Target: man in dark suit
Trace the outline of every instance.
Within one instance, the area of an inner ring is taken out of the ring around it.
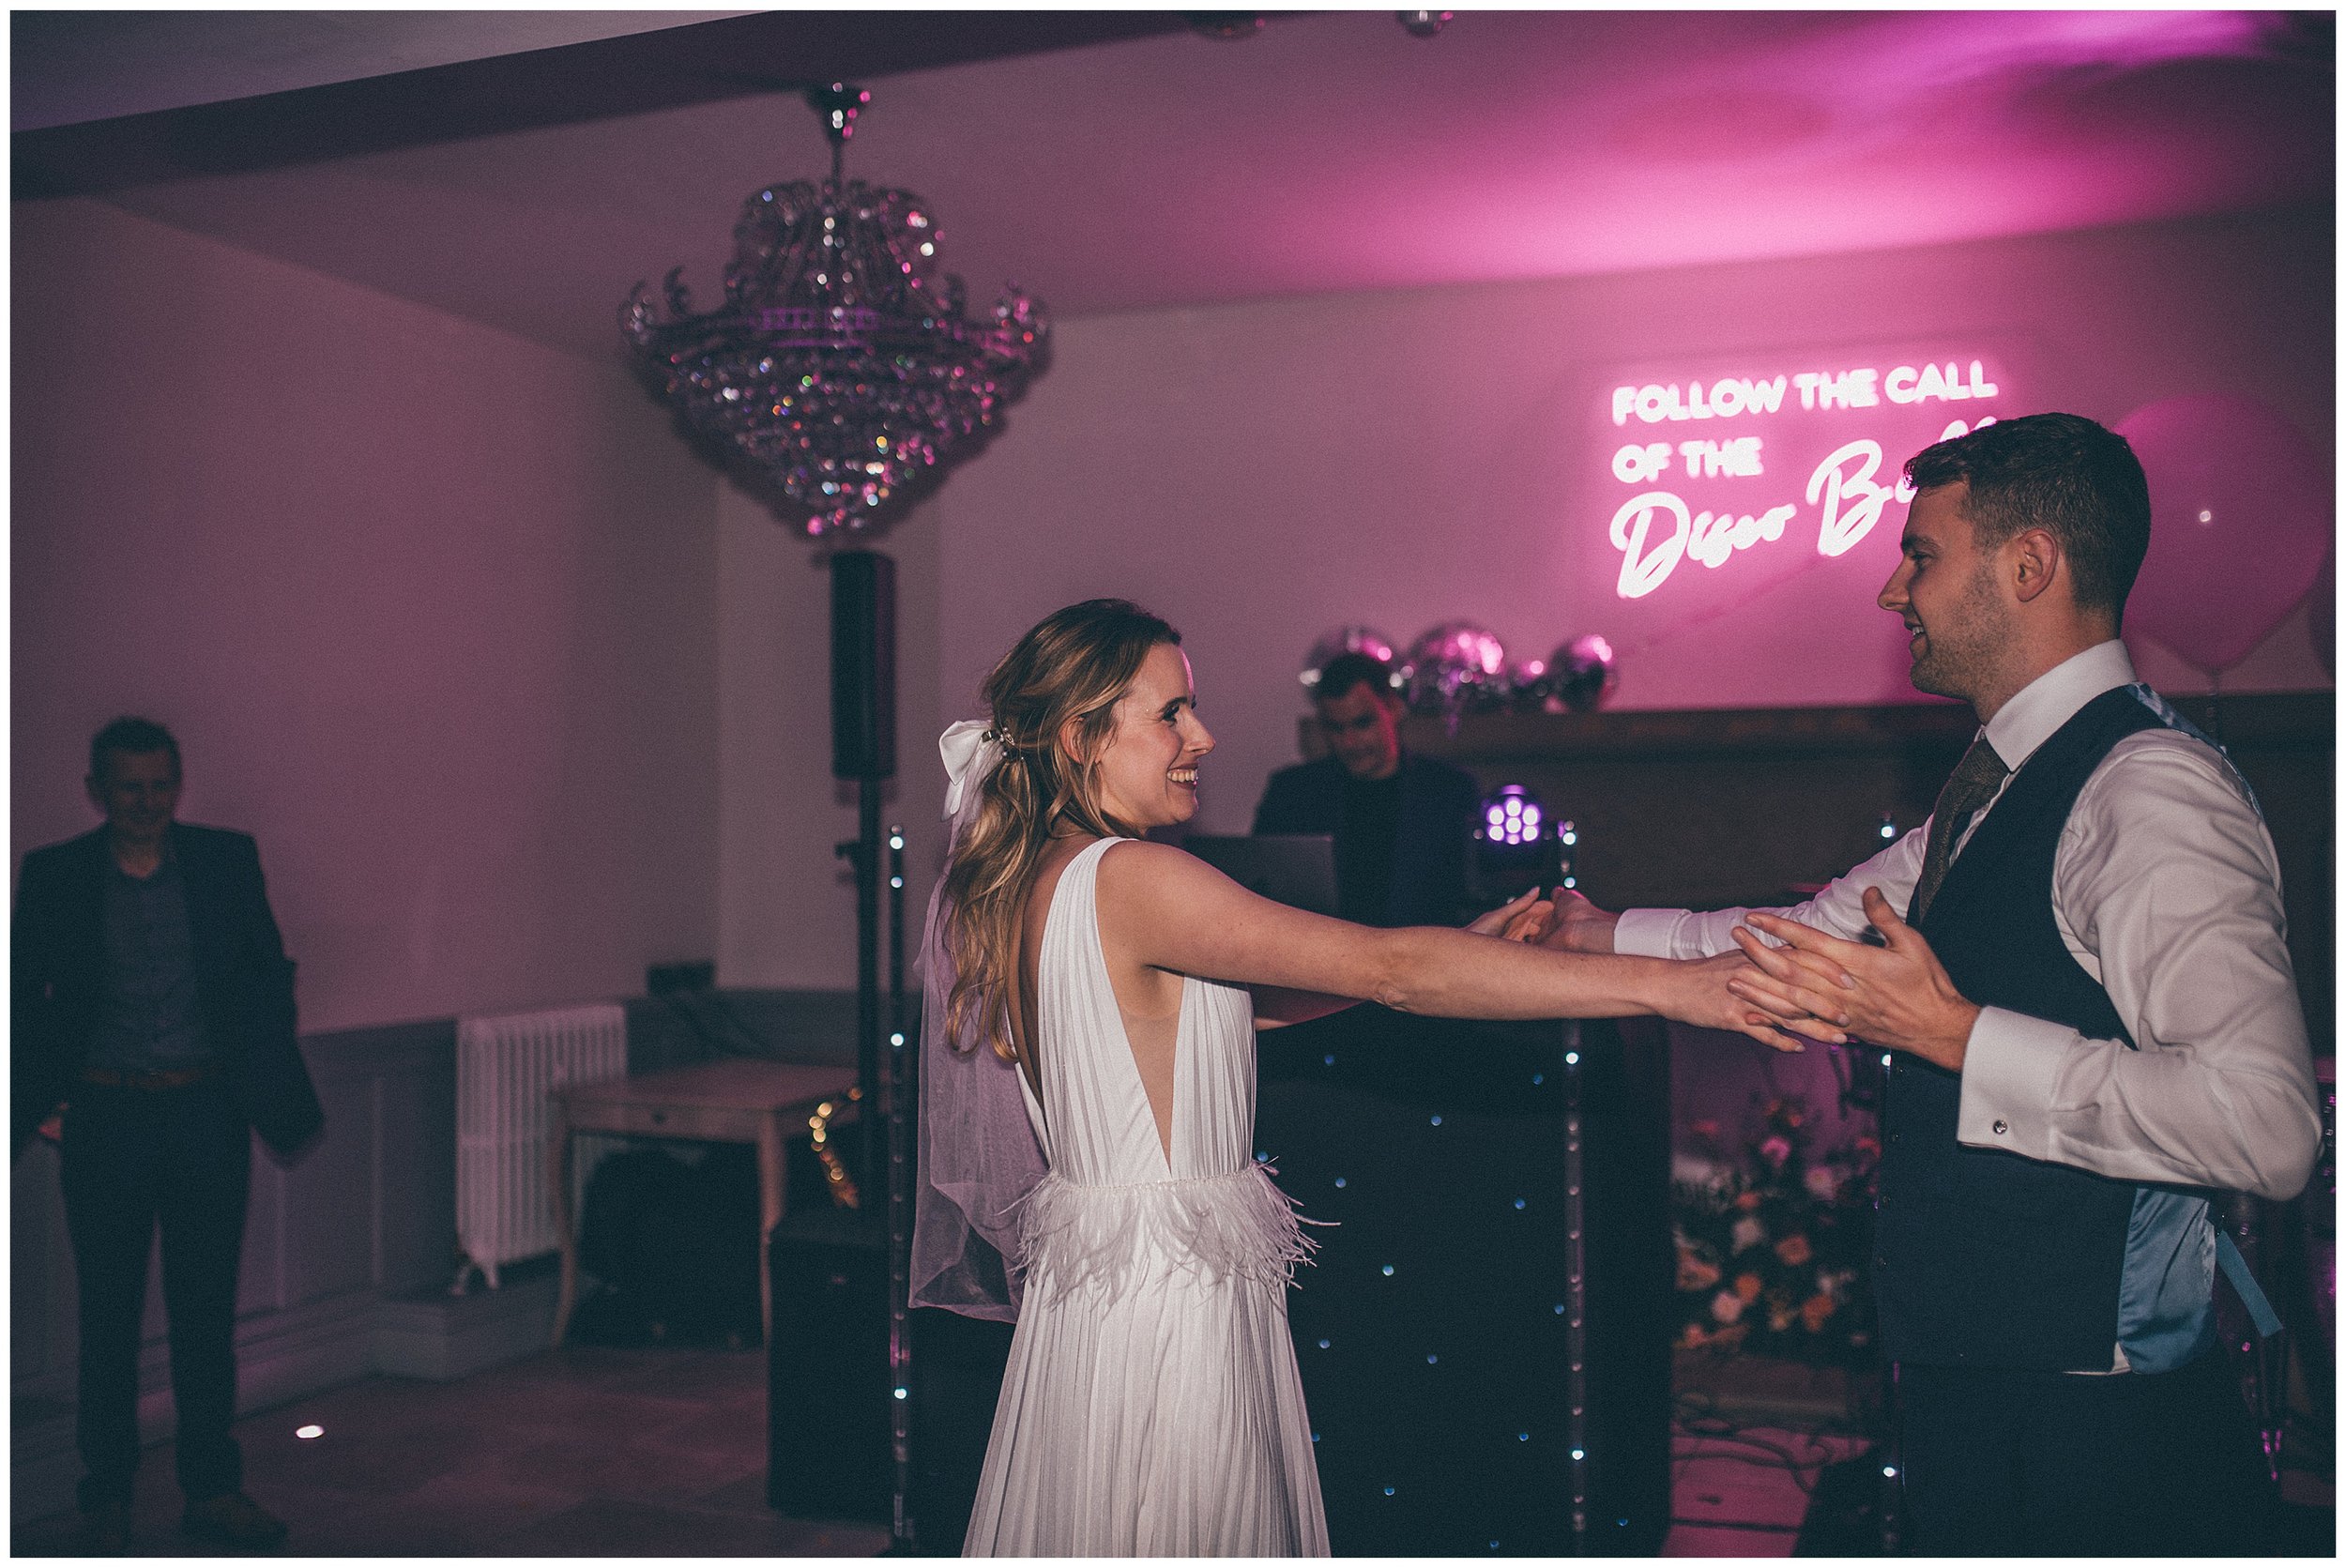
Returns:
[[[1255,834],[1333,834],[1341,917],[1369,925],[1455,924],[1471,911],[1469,870],[1481,788],[1470,775],[1444,762],[1409,754],[1399,745],[1398,725],[1402,707],[1390,666],[1364,654],[1348,653],[1328,662],[1314,691],[1314,706],[1331,754],[1272,774],[1255,815]]]
[[[29,852],[22,863],[12,939],[12,1133],[20,1155],[37,1131],[61,1142],[61,1180],[79,1290],[78,1446],[87,1471],[79,1493],[88,1546],[102,1553],[127,1550],[132,1480],[139,1459],[137,1365],[149,1252],[160,1225],[185,1531],[199,1539],[246,1551],[276,1545],[286,1528],[241,1493],[241,1455],[232,1436],[236,1378],[233,1338],[253,1130],[282,1158],[314,1140],[324,1118],[297,1044],[292,969],[268,905],[255,843],[248,834],[175,822],[182,774],[176,741],[159,724],[126,717],[94,737],[86,788],[105,825],[75,839]]]

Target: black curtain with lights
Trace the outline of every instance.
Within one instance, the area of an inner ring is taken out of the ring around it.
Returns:
[[[1257,1145],[1308,1218],[1336,1223],[1311,1232],[1321,1246],[1288,1302],[1334,1550],[1339,1555],[1629,1555],[1657,1552],[1668,1527],[1669,1297],[1668,1041],[1624,1026],[1491,1025],[1420,1019],[1366,1007],[1263,1036]],[[1581,1123],[1586,1286],[1585,1416],[1572,1421],[1566,1115],[1577,1103]],[[1576,1469],[1585,1528],[1574,1530]]]

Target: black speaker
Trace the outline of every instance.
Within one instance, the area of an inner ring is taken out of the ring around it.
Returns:
[[[826,1210],[786,1219],[776,1227],[770,1246],[772,1325],[769,1346],[768,1502],[792,1516],[888,1522],[892,1515],[893,1480],[889,1352],[887,1236],[876,1207],[865,1210]]]
[[[832,772],[839,780],[880,780],[895,773],[895,568],[891,557],[871,551],[845,551],[831,556]]]

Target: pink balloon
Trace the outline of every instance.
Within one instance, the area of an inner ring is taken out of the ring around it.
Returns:
[[[2171,398],[2136,410],[2115,428],[2128,439],[2146,472],[2154,521],[2148,556],[2127,605],[2127,623],[2150,633],[2191,664],[2211,675],[2239,662],[2266,638],[2312,586],[2328,549],[2333,526],[2330,476],[2310,445],[2291,422],[2265,403],[2224,395]]]

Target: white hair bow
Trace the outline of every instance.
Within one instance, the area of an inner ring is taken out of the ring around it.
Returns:
[[[947,728],[939,738],[939,750],[949,782],[944,803],[944,816],[956,819],[966,800],[974,805],[978,787],[1000,759],[1004,751],[986,721],[973,719],[957,722]]]

